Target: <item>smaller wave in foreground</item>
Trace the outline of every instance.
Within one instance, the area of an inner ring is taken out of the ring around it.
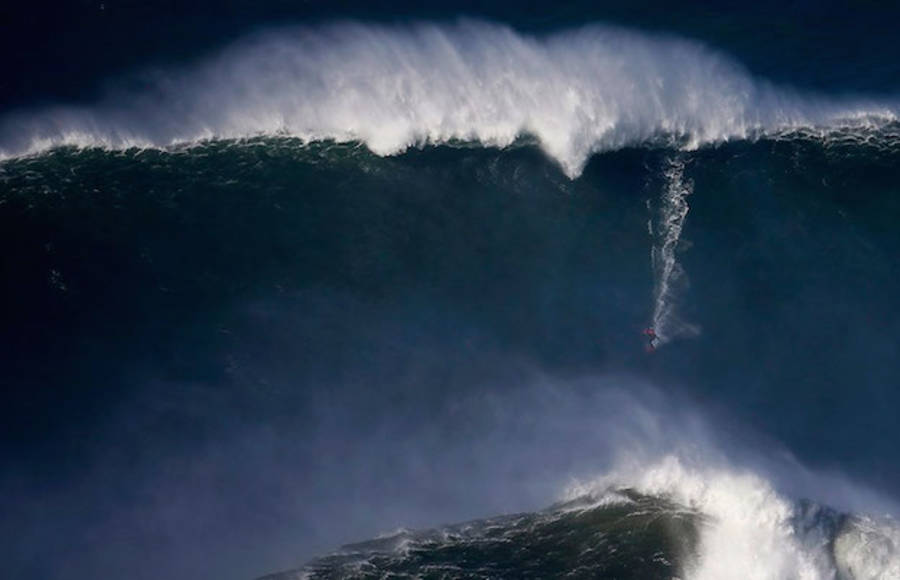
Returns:
[[[804,95],[752,78],[740,65],[700,44],[597,25],[544,37],[527,36],[500,25],[466,21],[453,25],[381,26],[349,23],[273,32],[250,39],[191,69],[153,72],[141,78],[142,89],[114,89],[96,106],[55,108],[10,114],[0,120],[0,159],[31,154],[64,145],[114,148],[163,147],[214,139],[236,139],[264,135],[294,136],[306,140],[362,141],[377,155],[395,154],[411,146],[464,141],[506,147],[524,134],[534,136],[570,177],[578,176],[592,153],[647,143],[659,143],[686,148],[732,139],[802,130],[822,134],[837,130],[866,131],[898,119],[898,103],[856,99],[833,99]]]
[[[402,531],[375,540],[346,546],[332,555],[316,559],[300,570],[266,576],[264,580],[334,579],[432,576],[476,579],[525,577],[620,578],[624,579],[755,580],[891,580],[900,577],[900,528],[895,521],[845,513],[808,501],[790,501],[777,493],[766,480],[752,473],[690,468],[672,455],[646,469],[605,478],[585,485],[573,486],[569,499],[543,511],[487,519],[426,531]]]

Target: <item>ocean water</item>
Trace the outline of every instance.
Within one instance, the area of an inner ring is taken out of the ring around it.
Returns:
[[[103,41],[122,38],[121,25],[176,8],[83,7],[85,68],[52,76],[74,33],[61,31],[30,63],[9,69],[0,114],[0,345],[4,404],[0,410],[0,536],[9,577],[22,578],[463,578],[900,579],[900,409],[896,298],[900,293],[900,88],[890,9],[794,6],[774,25],[775,6],[737,7],[717,13],[691,5],[666,18],[651,7],[558,7],[554,13],[496,5],[385,12],[353,6],[299,8],[273,3],[251,9],[229,4],[203,29],[201,14],[149,22],[135,39],[171,34],[172,42],[149,55],[137,45],[97,56]],[[194,36],[177,32],[192,22],[202,30]]]

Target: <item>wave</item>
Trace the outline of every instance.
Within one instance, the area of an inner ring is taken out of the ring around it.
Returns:
[[[692,580],[726,580],[730,578],[769,580],[792,578],[804,580],[848,579],[859,580],[900,578],[900,524],[888,516],[872,516],[846,513],[806,500],[793,500],[778,492],[772,482],[755,471],[730,467],[693,465],[676,456],[669,456],[652,465],[638,467],[608,476],[590,484],[591,493],[606,498],[609,489],[625,484],[639,493],[654,497],[661,497],[700,515],[696,553],[686,562],[686,576]],[[583,485],[573,487],[569,495],[581,496],[586,493]]]
[[[572,452],[579,456],[555,488],[557,503],[545,509],[477,520],[426,530],[400,530],[366,542],[350,544],[329,555],[315,559],[301,569],[267,576],[267,580],[403,577],[502,578],[591,578],[716,580],[896,580],[900,575],[900,526],[896,502],[839,473],[806,468],[776,444],[746,446],[743,435],[737,448],[729,441],[728,429],[718,428],[694,405],[657,390],[607,388],[591,379],[594,391],[580,395],[543,385],[534,394],[542,404],[502,398],[501,406],[513,421],[524,420],[541,431],[526,438],[535,466]],[[501,483],[480,469],[478,476],[492,481],[470,480],[468,489],[510,494],[522,481],[522,471],[514,470],[518,479]],[[465,454],[485,453],[497,464],[517,455],[507,444],[494,448],[487,437],[479,437],[478,451]],[[510,432],[502,419],[491,422],[492,436]],[[579,469],[590,462],[592,473]]]
[[[578,176],[592,153],[648,143],[690,148],[731,139],[800,131],[816,134],[881,127],[898,119],[898,103],[806,95],[753,78],[738,63],[698,43],[597,25],[540,37],[523,35],[507,27],[472,20],[449,25],[427,24],[392,26],[345,23],[269,32],[241,42],[206,62],[181,70],[151,72],[109,91],[95,106],[65,106],[7,114],[0,123],[0,159],[31,154],[64,145],[114,148],[165,147],[214,139],[236,139],[264,135],[286,135],[308,140],[360,141],[377,154],[390,155],[414,146],[464,141],[503,147],[526,135],[534,136],[570,177]]]
[[[893,580],[900,577],[900,526],[895,519],[846,513],[808,500],[791,500],[776,491],[772,483],[755,472],[719,466],[701,466],[674,455],[654,463],[615,473],[589,483],[572,485],[566,499],[543,511],[507,515],[422,531],[401,530],[366,542],[347,545],[337,552],[314,560],[299,570],[266,576],[265,580],[295,580],[299,578],[357,578],[432,575],[472,578],[519,577],[560,577],[685,578],[689,580]]]

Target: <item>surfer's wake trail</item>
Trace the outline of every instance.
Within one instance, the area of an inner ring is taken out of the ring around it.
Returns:
[[[687,198],[692,192],[693,185],[684,175],[684,161],[676,157],[668,158],[662,174],[666,180],[656,208],[649,199],[648,206],[652,216],[648,219],[648,230],[652,240],[651,257],[651,265],[654,276],[654,305],[652,317],[652,325],[661,346],[675,338],[697,336],[701,330],[696,325],[688,323],[681,319],[676,309],[678,297],[688,287],[688,278],[677,258],[682,231],[689,209]]]

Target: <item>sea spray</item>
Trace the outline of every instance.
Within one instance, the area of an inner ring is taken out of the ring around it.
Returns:
[[[752,77],[739,63],[698,43],[598,25],[541,36],[523,34],[501,25],[465,20],[455,25],[386,26],[352,23],[282,30],[256,35],[195,66],[143,74],[138,90],[125,83],[91,106],[60,106],[16,112],[0,118],[0,159],[34,153],[64,145],[111,148],[166,147],[208,140],[280,135],[315,141],[361,142],[378,155],[396,154],[414,146],[465,141],[504,148],[523,136],[533,136],[569,177],[578,177],[593,153],[649,143],[693,149],[706,144],[802,129],[826,133],[839,129],[858,130],[882,126],[897,119],[897,101],[828,98],[805,94]]]

